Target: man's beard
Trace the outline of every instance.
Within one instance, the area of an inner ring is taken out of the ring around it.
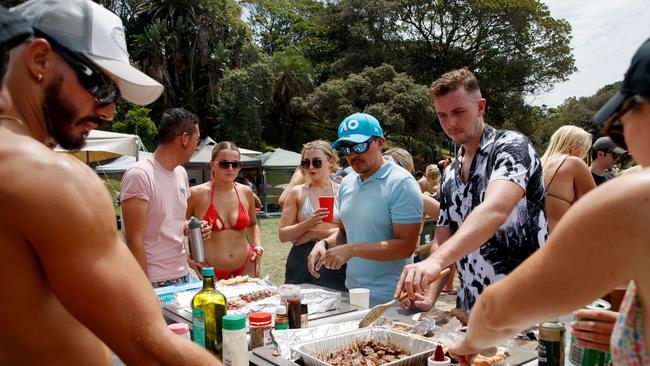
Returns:
[[[73,130],[78,112],[73,103],[63,98],[62,91],[63,77],[59,75],[45,88],[44,97],[43,109],[45,116],[49,134],[64,148],[68,150],[79,150],[86,144],[86,134],[76,135]]]

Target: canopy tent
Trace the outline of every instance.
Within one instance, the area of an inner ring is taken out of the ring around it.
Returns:
[[[258,158],[262,161],[262,165],[265,170],[294,170],[300,164],[301,154],[287,150],[276,148],[273,152],[269,152],[259,155]]]
[[[212,155],[212,151],[217,142],[208,136],[201,144],[198,152],[194,154],[189,162],[184,165],[188,172],[188,176],[191,185],[202,183],[210,179],[210,163]],[[249,175],[259,176],[261,182],[262,168],[261,161],[254,156],[261,154],[261,152],[249,149],[239,148],[241,155],[240,160],[242,163],[242,168],[241,177],[245,174],[250,173]]]
[[[153,154],[148,152],[143,151],[139,151],[137,161],[135,156],[122,156],[116,159],[110,163],[103,165],[99,165],[95,167],[95,171],[99,174],[120,174],[124,173],[124,172],[138,161],[145,159]]]
[[[66,152],[71,154],[86,163],[96,162],[118,157],[124,155],[131,156],[137,159],[140,145],[140,138],[136,135],[127,134],[98,130],[91,130],[87,137],[85,146],[78,151],[69,151],[58,146],[53,150],[59,152]]]
[[[187,168],[209,168],[213,149],[216,143],[211,137],[207,137],[202,143],[198,152],[194,154],[189,162],[183,165]],[[243,167],[261,167],[261,161],[253,156],[261,154],[261,152],[242,148],[239,148],[241,155],[240,161],[241,161]]]
[[[279,197],[284,189],[290,181],[292,175],[300,163],[301,154],[287,150],[277,148],[272,152],[267,152],[257,157],[262,161],[262,166],[264,170],[264,183],[263,185],[265,194],[263,198],[264,211],[266,215],[271,215],[279,213],[280,209],[278,202]]]

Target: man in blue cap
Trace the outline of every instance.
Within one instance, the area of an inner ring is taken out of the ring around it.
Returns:
[[[410,173],[392,162],[383,159],[382,152],[385,142],[383,131],[377,119],[369,114],[355,113],[344,119],[338,129],[338,139],[332,146],[343,154],[354,171],[343,178],[339,189],[338,210],[340,214],[339,230],[336,235],[317,243],[309,256],[309,268],[312,275],[319,277],[318,271],[321,267],[337,269],[347,262],[346,279],[346,288],[370,288],[370,302],[375,304],[392,300],[394,290],[404,266],[412,262],[412,255],[417,243],[423,211],[423,204],[418,184]]]

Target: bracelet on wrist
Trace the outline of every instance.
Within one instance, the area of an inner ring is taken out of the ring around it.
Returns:
[[[329,249],[329,242],[327,240],[324,239],[320,241],[323,242],[325,247],[325,249]]]

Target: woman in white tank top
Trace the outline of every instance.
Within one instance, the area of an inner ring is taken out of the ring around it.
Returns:
[[[282,213],[279,230],[279,239],[284,242],[291,242],[293,245],[287,259],[285,275],[285,283],[310,283],[345,291],[345,267],[338,270],[321,270],[321,276],[317,279],[308,272],[307,265],[307,257],[316,243],[330,236],[338,230],[338,212],[334,209],[332,222],[325,222],[329,213],[327,208],[321,208],[319,204],[319,197],[332,196],[338,201],[338,184],[331,180],[331,173],[336,172],[338,156],[327,141],[321,140],[315,140],[304,145],[301,154],[301,172],[307,179],[308,183],[295,186],[288,191]]]

